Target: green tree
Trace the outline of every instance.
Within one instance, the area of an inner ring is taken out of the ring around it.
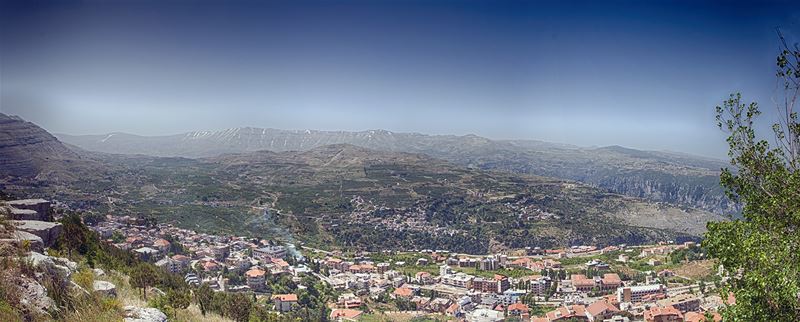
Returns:
[[[252,322],[275,322],[280,321],[280,316],[276,312],[272,312],[268,310],[262,305],[254,305],[251,311],[250,320]]]
[[[195,295],[196,301],[200,309],[203,316],[205,316],[210,309],[213,298],[213,292],[208,285],[204,283],[195,291]]]
[[[800,321],[800,171],[800,123],[794,105],[798,95],[800,76],[800,51],[797,45],[789,45],[779,33],[783,49],[777,58],[778,74],[783,83],[784,99],[778,100],[779,121],[771,127],[776,139],[771,143],[757,136],[755,121],[761,112],[757,103],[744,103],[740,94],[734,94],[716,109],[718,126],[728,133],[729,154],[734,170],[722,169],[721,182],[729,198],[743,204],[742,217],[729,221],[708,223],[704,244],[710,256],[717,258],[732,278],[721,288],[721,295],[726,299],[728,292],[733,292],[736,302],[721,311],[726,321]]]
[[[225,315],[235,321],[240,322],[245,322],[249,320],[250,313],[252,309],[253,304],[249,296],[242,293],[235,293],[228,296],[225,302]]]
[[[81,254],[85,254],[89,252],[91,246],[89,242],[91,233],[83,223],[79,215],[75,213],[70,213],[61,219],[62,229],[63,230],[58,239],[59,247],[66,248],[70,257],[72,256],[73,250],[77,250]]]
[[[142,290],[144,298],[147,299],[147,288],[154,285],[157,278],[157,274],[152,266],[145,263],[139,263],[138,265],[134,266],[129,275],[130,277],[130,285],[141,290]]]
[[[166,294],[167,301],[169,306],[175,309],[181,310],[189,307],[191,300],[191,298],[187,290],[168,290]]]

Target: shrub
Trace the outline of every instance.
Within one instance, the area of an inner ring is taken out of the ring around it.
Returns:
[[[93,292],[94,274],[90,269],[83,269],[73,274],[72,278],[74,282],[89,292]]]

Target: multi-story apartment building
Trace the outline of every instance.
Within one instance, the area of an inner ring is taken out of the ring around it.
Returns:
[[[661,284],[653,284],[651,285],[621,287],[617,289],[617,298],[618,302],[630,302],[635,303],[642,302],[646,298],[662,296],[666,297],[667,288]]]

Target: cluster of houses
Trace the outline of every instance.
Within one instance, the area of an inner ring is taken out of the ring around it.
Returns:
[[[109,242],[122,249],[130,250],[143,260],[152,262],[157,266],[176,274],[183,274],[187,283],[197,285],[206,284],[216,291],[238,292],[251,291],[257,294],[265,290],[268,275],[288,274],[298,283],[300,274],[308,274],[312,271],[305,265],[290,265],[286,260],[287,255],[294,248],[281,245],[276,245],[266,240],[259,240],[243,237],[213,235],[180,228],[167,224],[147,225],[137,218],[126,216],[117,217],[109,216],[105,220],[90,227]],[[296,294],[272,294],[275,311],[286,312],[296,306],[297,298]],[[236,283],[231,283],[230,275],[239,277]]]
[[[720,306],[731,300],[695,295],[687,289],[673,290],[655,280],[637,283],[610,271],[608,264],[598,260],[585,262],[586,274],[567,274],[559,260],[577,254],[594,254],[620,250],[624,245],[598,249],[592,246],[578,246],[562,250],[526,249],[524,256],[515,257],[502,254],[481,257],[451,254],[445,251],[421,251],[427,255],[412,263],[398,262],[375,262],[365,256],[349,259],[333,256],[314,260],[323,270],[317,273],[302,265],[290,265],[286,258],[293,248],[251,238],[211,235],[174,227],[168,224],[146,225],[131,217],[109,217],[91,228],[117,247],[130,250],[142,258],[177,274],[184,274],[186,281],[192,284],[204,283],[219,291],[264,293],[269,275],[285,274],[299,281],[299,274],[312,274],[337,290],[339,295],[330,316],[333,321],[357,320],[365,311],[368,297],[374,300],[389,298],[407,303],[404,309],[446,315],[468,321],[499,321],[512,317],[534,322],[569,321],[605,321],[614,322],[637,321],[704,321],[706,311],[713,313]],[[276,311],[287,312],[296,307],[298,299],[296,294],[271,294]],[[641,250],[648,255],[666,255],[678,248],[692,246],[685,245],[659,245]],[[528,269],[532,274],[517,278],[504,275],[505,269]],[[532,301],[555,308],[546,313],[532,314]],[[425,270],[432,264],[438,265],[438,271]],[[228,278],[231,274],[239,276],[233,284]],[[665,269],[658,276],[673,274]],[[417,270],[411,275],[400,273]],[[617,261],[630,260],[621,256]],[[409,266],[420,269],[400,269]]]
[[[593,275],[573,273],[568,275],[544,274],[546,272],[563,270],[558,258],[566,258],[565,254],[604,253],[621,250],[625,245],[600,248],[589,246],[580,246],[558,251],[535,249],[526,249],[526,256],[514,258],[499,254],[481,257],[452,255],[442,251],[426,252],[439,266],[438,273],[422,270],[409,277],[394,270],[405,265],[425,266],[429,264],[427,258],[420,258],[415,265],[403,262],[387,263],[375,263],[363,257],[355,260],[346,260],[330,256],[318,262],[327,268],[328,276],[322,276],[323,280],[342,292],[336,303],[340,316],[339,320],[347,320],[344,312],[360,317],[366,297],[376,298],[387,292],[390,298],[411,303],[410,310],[449,315],[465,321],[501,321],[513,316],[526,321],[544,322],[559,321],[602,321],[615,322],[638,321],[658,322],[675,321],[705,321],[707,310],[716,320],[720,319],[717,309],[726,302],[715,296],[695,295],[688,287],[671,289],[654,279],[640,283],[624,279],[618,274],[610,271],[608,264],[598,260],[590,260],[582,266]],[[667,255],[673,250],[693,246],[687,243],[682,245],[661,245],[644,249],[648,253]],[[544,275],[533,274],[518,278],[503,276],[503,269],[529,269]],[[544,314],[531,314],[532,302],[556,308]],[[493,276],[482,272],[478,277],[464,272],[464,271],[493,271]],[[670,273],[666,269],[658,275]]]

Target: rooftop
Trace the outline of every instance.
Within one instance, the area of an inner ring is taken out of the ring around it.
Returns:
[[[279,300],[284,302],[297,301],[298,299],[296,294],[277,294],[272,296],[272,299],[279,299]]]

